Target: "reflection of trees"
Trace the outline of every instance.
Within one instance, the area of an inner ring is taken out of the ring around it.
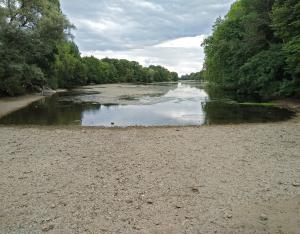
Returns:
[[[222,102],[218,102],[212,101],[214,102],[209,102],[205,104],[203,109],[206,114],[206,118],[205,122],[208,124],[218,124],[241,123],[248,123],[269,122],[285,120],[289,119],[293,114],[293,113],[287,110],[274,107],[268,107],[256,105],[231,104]]]
[[[101,104],[89,103],[80,103],[66,102],[62,102],[56,97],[52,97],[47,99],[34,103],[27,107],[21,110],[15,112],[1,119],[0,123],[5,124],[31,124],[48,125],[52,125],[59,124],[57,125],[79,124],[81,121],[81,116],[84,111],[97,110],[101,108]]]

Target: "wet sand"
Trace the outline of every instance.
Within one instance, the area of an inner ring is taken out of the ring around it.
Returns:
[[[6,115],[24,107],[25,107],[34,102],[40,100],[44,98],[44,96],[37,94],[35,95],[29,95],[17,97],[14,97],[0,98],[0,118]]]
[[[300,122],[295,120],[287,122],[272,124],[250,124],[206,127],[105,129],[72,127],[57,128],[49,127],[0,127],[0,233],[191,233],[299,233],[300,227]]]

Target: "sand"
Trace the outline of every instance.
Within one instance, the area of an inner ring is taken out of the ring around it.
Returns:
[[[272,124],[252,124],[203,127],[102,129],[98,128],[63,127],[0,127],[0,233],[173,233],[299,233],[300,227],[300,122],[294,121]]]
[[[44,98],[44,96],[37,94],[33,94],[35,95],[29,95],[17,97],[4,98],[0,98],[0,118],[6,115],[24,107],[25,107],[33,102],[40,100]]]

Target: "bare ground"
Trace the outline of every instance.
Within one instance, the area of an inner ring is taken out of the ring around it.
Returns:
[[[298,120],[283,123],[203,127],[161,128],[98,129],[96,128],[0,127],[0,233],[191,233],[299,233],[300,227],[300,125]]]

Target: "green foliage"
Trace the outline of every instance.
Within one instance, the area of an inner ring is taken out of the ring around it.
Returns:
[[[204,79],[204,71],[199,71],[201,72],[192,73],[188,75],[184,75],[180,77],[182,78],[179,79],[184,80],[190,80],[203,81]]]
[[[85,57],[81,59],[87,68],[87,83],[89,84],[93,83],[97,84],[110,83],[120,83],[124,82],[131,83],[149,83],[153,82],[174,81],[178,81],[178,74],[174,72],[171,72],[164,68],[160,66],[151,66],[148,68],[142,67],[139,63],[122,59],[121,60],[115,59],[111,59],[107,58],[100,60],[94,57]]]
[[[85,85],[87,80],[86,77],[87,67],[82,63],[79,51],[75,43],[71,42],[64,42],[57,45],[58,54],[56,55],[55,62],[53,67],[54,71],[53,79],[57,79],[58,87],[65,88],[71,88],[80,85]]]
[[[53,88],[70,88],[76,86],[94,83],[98,84],[122,82],[132,82],[147,83],[157,81],[163,81],[178,80],[178,73],[171,73],[166,69],[159,66],[152,66],[146,69],[136,62],[131,62],[126,60],[108,59],[99,60],[93,57],[87,57],[81,58],[79,50],[75,43],[70,40],[70,31],[73,27],[61,12],[59,0],[0,0],[0,95],[7,95],[11,96],[25,94],[23,93],[39,90],[45,86],[49,86]]]
[[[300,28],[300,4],[298,0],[269,0],[265,1],[257,0],[240,0],[232,5],[231,9],[224,19],[217,19],[216,23],[213,29],[213,35],[206,39],[204,43],[205,52],[206,56],[204,68],[205,72],[205,77],[209,82],[211,86],[224,90],[234,91],[238,94],[269,98],[294,95],[299,92],[300,62],[300,42],[299,38]]]
[[[71,26],[68,21],[63,15],[60,10],[58,1],[52,0],[34,0],[30,1],[20,0],[0,0],[0,95],[17,95],[38,89],[47,83],[48,78],[51,73],[51,65],[53,62],[56,44],[61,40],[65,40],[68,30]]]

